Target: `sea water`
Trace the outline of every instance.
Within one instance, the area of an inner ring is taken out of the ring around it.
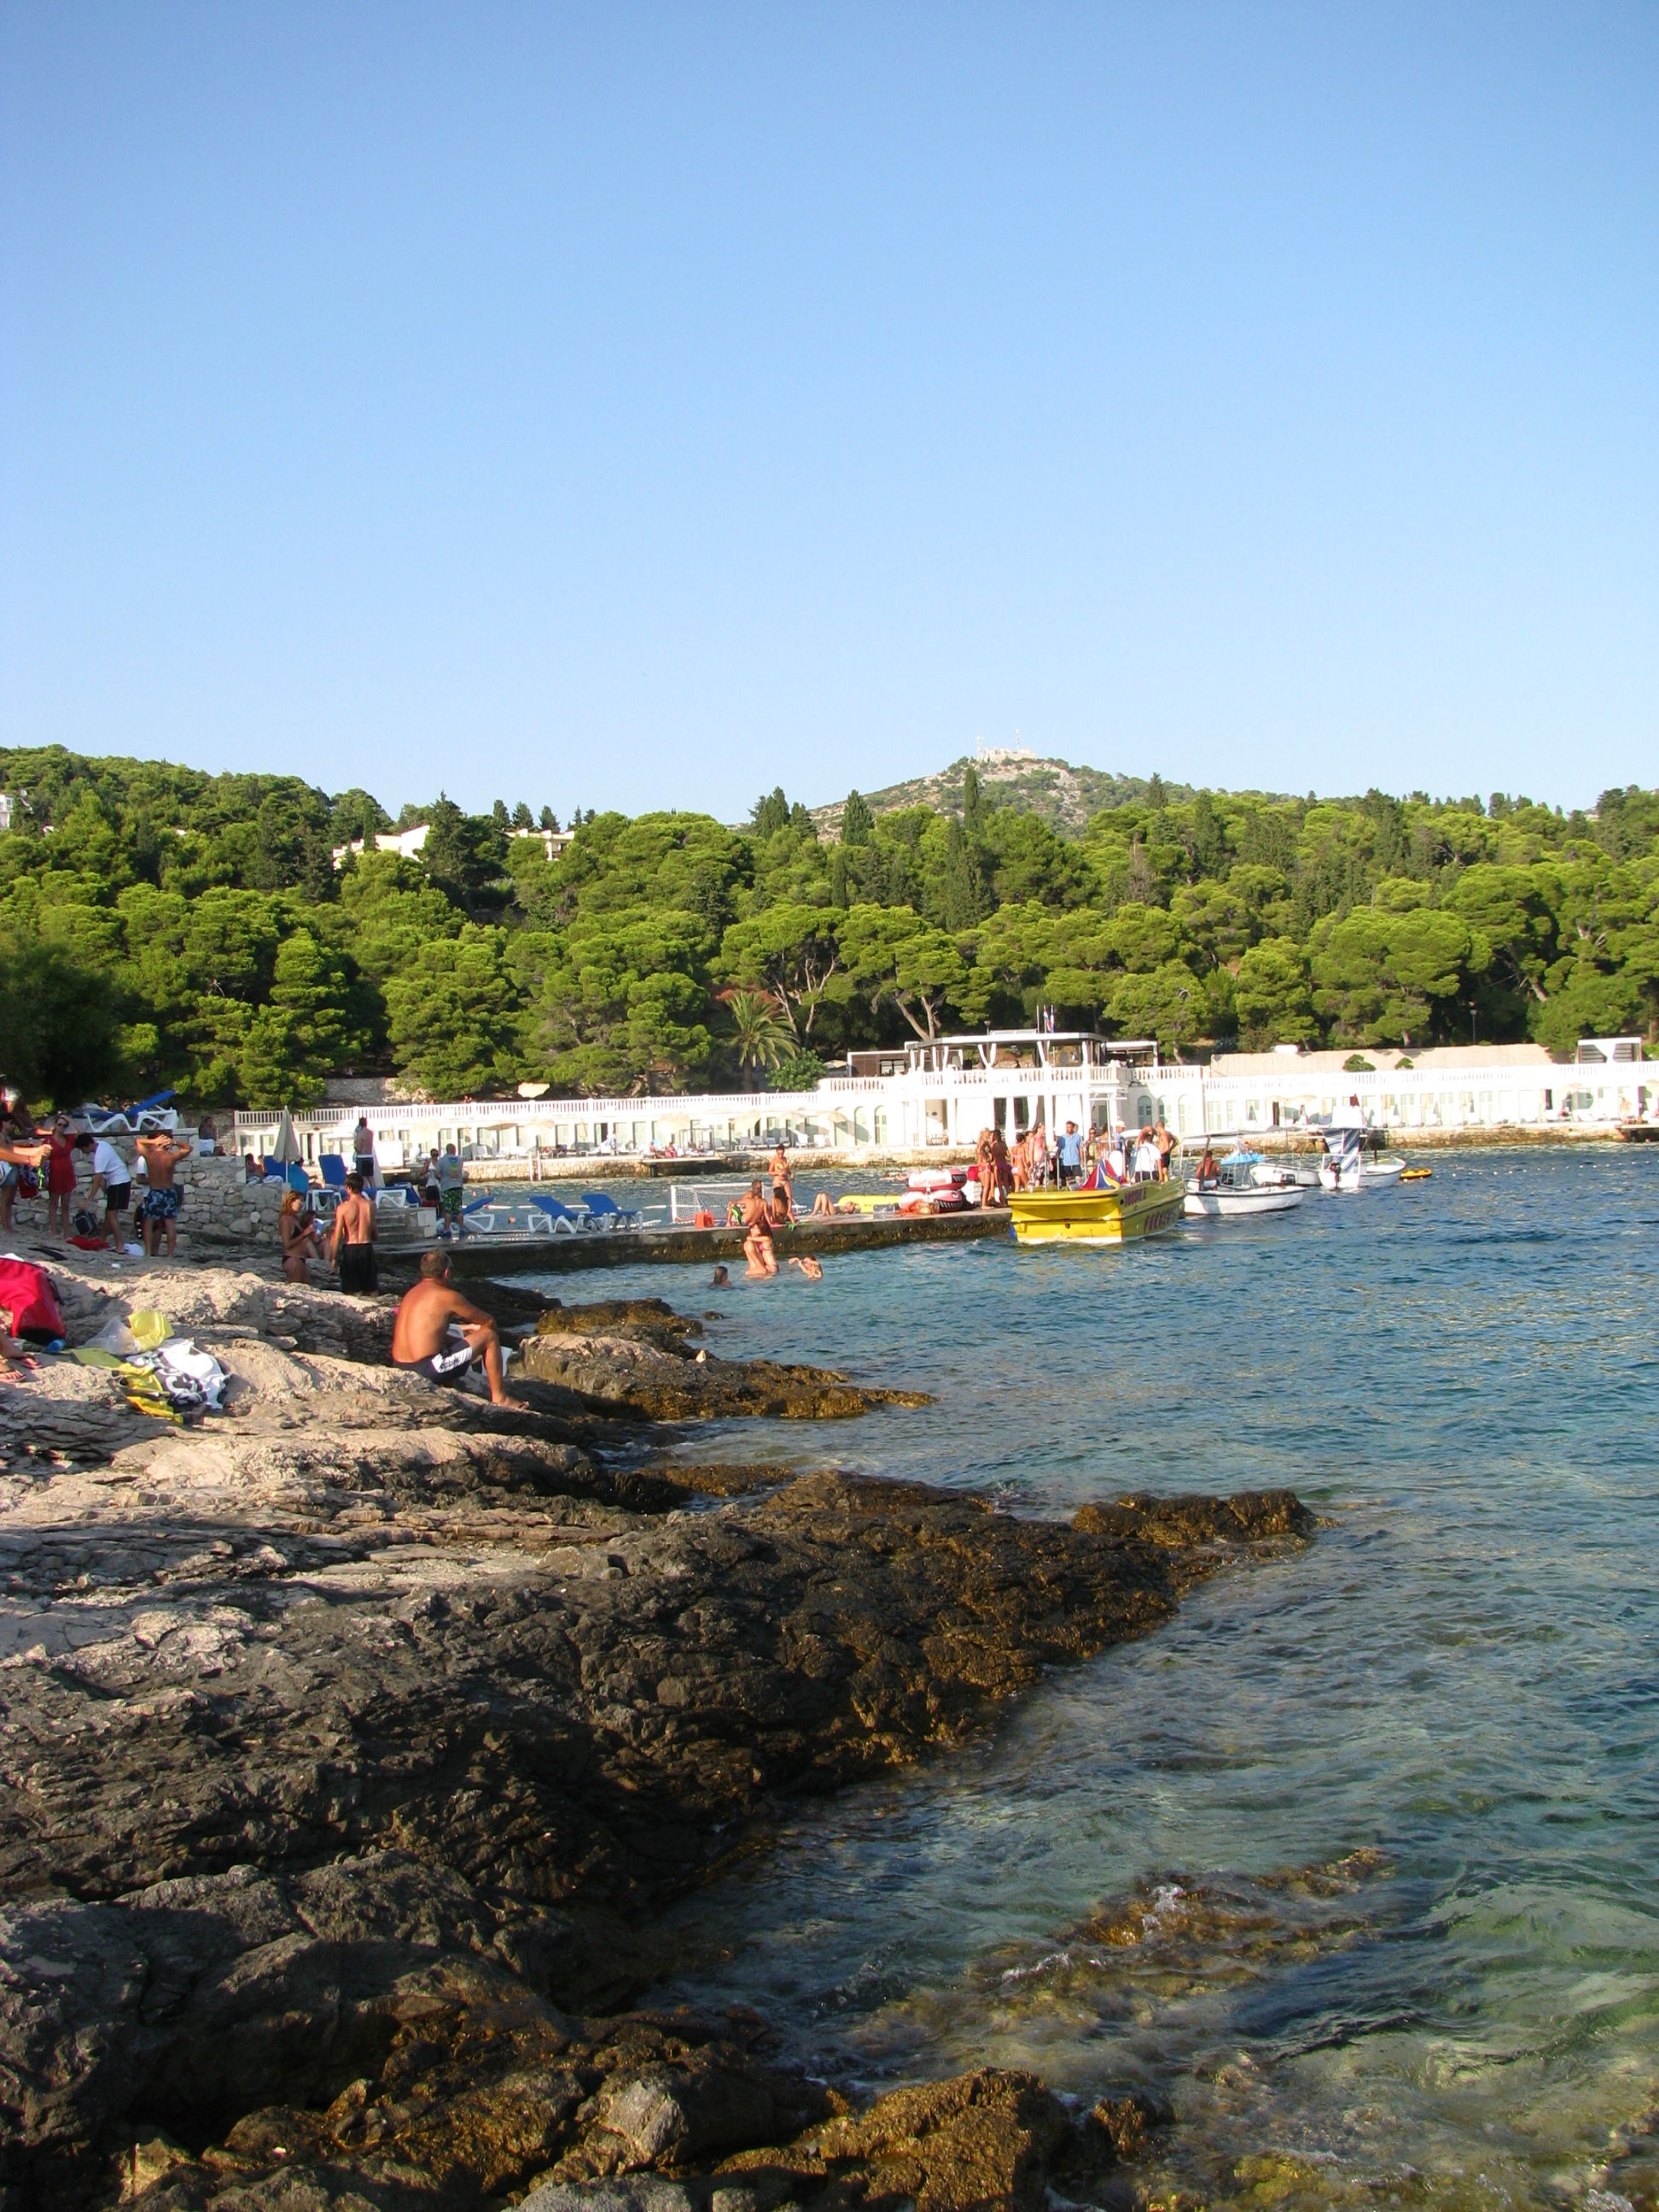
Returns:
[[[913,1247],[830,1261],[823,1280],[708,1290],[705,1275],[654,1267],[544,1280],[564,1298],[650,1291],[701,1314],[719,1351],[806,1359],[933,1392],[934,1404],[805,1431],[737,1422],[698,1433],[687,1455],[833,1464],[981,1489],[1015,1511],[1054,1515],[1127,1491],[1292,1486],[1326,1521],[1314,1541],[1238,1566],[1193,1593],[1168,1628],[1050,1679],[968,1747],[801,1812],[766,1857],[678,1909],[670,2001],[754,2005],[817,2069],[876,2088],[985,2063],[1029,2067],[1083,2101],[1139,2087],[1167,2100],[1176,2118],[1139,2172],[1152,2196],[1212,2203],[1508,2204],[1648,2198],[1659,2167],[1659,1149],[1441,1153],[1430,1182],[1310,1198],[1290,1215],[1208,1225],[1115,1252],[974,1243]]]

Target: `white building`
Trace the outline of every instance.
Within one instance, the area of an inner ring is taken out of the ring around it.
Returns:
[[[829,1075],[814,1091],[392,1104],[367,1109],[382,1170],[398,1169],[451,1142],[471,1159],[532,1161],[537,1154],[740,1151],[779,1141],[848,1155],[972,1146],[981,1129],[997,1125],[1010,1140],[1039,1120],[1048,1128],[1136,1126],[1161,1118],[1182,1138],[1315,1127],[1357,1099],[1363,1121],[1407,1142],[1414,1131],[1490,1131],[1659,1118],[1659,1064],[1643,1061],[1638,1038],[1583,1040],[1574,1063],[1559,1064],[1536,1045],[1316,1053],[1284,1046],[1267,1054],[1222,1055],[1206,1066],[1164,1062],[1152,1042],[1026,1030],[950,1036],[854,1059],[854,1073]],[[307,1157],[348,1149],[357,1109],[335,1106],[293,1118]],[[262,1152],[281,1117],[268,1114],[236,1116],[238,1148]],[[864,1060],[878,1062],[877,1072],[855,1072]]]
[[[422,851],[425,844],[430,824],[422,823],[404,830],[377,834],[374,840],[374,849],[397,853],[402,857],[411,858]],[[332,850],[332,860],[335,869],[340,868],[348,854],[361,855],[365,849],[366,840],[359,838]]]
[[[422,823],[405,830],[377,834],[374,842],[377,850],[394,852],[408,859],[422,851],[431,825]],[[558,858],[569,844],[574,833],[533,827],[514,828],[510,834],[516,838],[535,838],[541,841],[548,860]],[[337,871],[349,854],[360,855],[365,848],[365,840],[358,839],[332,850],[333,865]]]

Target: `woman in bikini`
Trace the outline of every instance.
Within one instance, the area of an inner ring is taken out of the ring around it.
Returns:
[[[279,1232],[283,1273],[293,1282],[307,1285],[310,1280],[308,1262],[313,1259],[320,1262],[324,1258],[315,1224],[299,1193],[290,1190],[283,1200],[279,1216]]]

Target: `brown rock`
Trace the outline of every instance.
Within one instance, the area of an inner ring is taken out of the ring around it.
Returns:
[[[1209,1542],[1249,1543],[1281,1536],[1307,1536],[1317,1527],[1316,1518],[1289,1489],[1242,1492],[1222,1497],[1195,1493],[1160,1498],[1146,1493],[1127,1493],[1110,1504],[1085,1504],[1073,1517],[1073,1525],[1079,1531],[1179,1547]]]
[[[836,2202],[914,2202],[919,2212],[1006,2212],[1042,2206],[1049,2173],[1073,2138],[1066,2110],[1040,2081],[1030,2073],[984,2069],[943,2081],[890,2093],[864,2112],[833,2120],[779,2154],[733,2160],[724,2171],[756,2178],[769,2171],[810,2201],[814,2184],[833,2184]]]
[[[653,1339],[554,1334],[538,1335],[525,1342],[520,1371],[530,1382],[555,1387],[579,1407],[664,1421],[745,1416],[813,1419],[849,1418],[883,1404],[923,1405],[931,1402],[926,1394],[860,1386],[836,1371],[763,1360],[728,1362],[704,1353],[688,1357],[683,1346],[665,1351]]]

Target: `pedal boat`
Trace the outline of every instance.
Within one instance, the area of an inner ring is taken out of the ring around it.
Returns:
[[[1185,1186],[1181,1181],[1148,1181],[1102,1188],[1011,1193],[1007,1200],[1014,1237],[1021,1243],[1056,1242],[1091,1245],[1116,1245],[1163,1233],[1177,1226],[1182,1220]]]

